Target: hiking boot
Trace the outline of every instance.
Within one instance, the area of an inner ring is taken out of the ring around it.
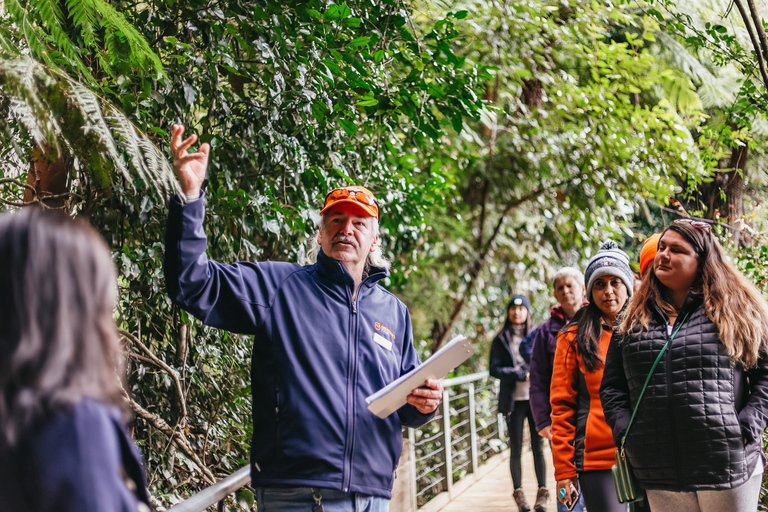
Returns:
[[[521,489],[515,489],[513,492],[513,497],[517,505],[520,512],[530,512],[531,510],[530,506],[526,502],[523,490]]]
[[[534,511],[539,512],[546,512],[546,503],[549,498],[549,492],[547,488],[538,488],[536,499],[534,506]]]

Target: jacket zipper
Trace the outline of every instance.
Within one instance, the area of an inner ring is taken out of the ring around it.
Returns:
[[[673,454],[674,459],[676,462],[676,473],[678,481],[677,484],[680,484],[679,479],[680,471],[678,449],[678,440],[677,431],[675,426],[674,413],[672,406],[671,394],[672,390],[671,379],[671,364],[672,340],[669,333],[669,329],[665,325],[663,326],[669,345],[665,355],[665,363],[666,389],[668,414],[672,438]],[[678,323],[679,315],[675,322]],[[674,339],[678,339],[676,335]]]
[[[354,423],[355,413],[355,397],[357,370],[357,348],[358,344],[357,335],[357,326],[358,322],[357,307],[357,303],[360,293],[360,287],[358,287],[358,293],[355,299],[351,300],[352,312],[350,358],[350,367],[348,373],[349,379],[347,407],[347,433],[344,459],[343,482],[343,492],[349,492],[352,470],[351,466],[354,447],[354,435],[355,427]]]

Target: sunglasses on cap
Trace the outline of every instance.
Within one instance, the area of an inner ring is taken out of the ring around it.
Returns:
[[[673,223],[683,224],[687,224],[699,229],[706,230],[711,230],[711,225],[705,221],[697,220],[689,218],[683,218],[674,221]]]
[[[370,214],[378,218],[379,214],[378,202],[373,195],[360,187],[344,187],[331,190],[326,196],[321,214],[329,208],[339,202],[355,202],[359,204]]]

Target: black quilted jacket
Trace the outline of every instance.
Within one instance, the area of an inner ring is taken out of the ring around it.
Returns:
[[[653,374],[626,441],[625,448],[636,477],[646,489],[681,491],[734,488],[745,482],[760,462],[761,438],[768,415],[768,362],[763,356],[756,367],[747,371],[733,363],[720,341],[717,328],[704,313],[701,295],[690,294],[678,318],[689,315]],[[607,423],[611,426],[615,442],[619,446],[644,383],[653,363],[667,339],[666,318],[657,308],[655,319],[646,331],[637,328],[622,341],[615,334],[608,350],[600,394]]]

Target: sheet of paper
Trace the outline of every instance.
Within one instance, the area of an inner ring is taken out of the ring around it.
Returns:
[[[381,418],[385,418],[406,404],[406,398],[412,390],[423,385],[427,379],[442,379],[452,370],[473,355],[474,351],[470,340],[459,334],[434,354],[425,362],[372,395],[366,398],[369,410]]]

